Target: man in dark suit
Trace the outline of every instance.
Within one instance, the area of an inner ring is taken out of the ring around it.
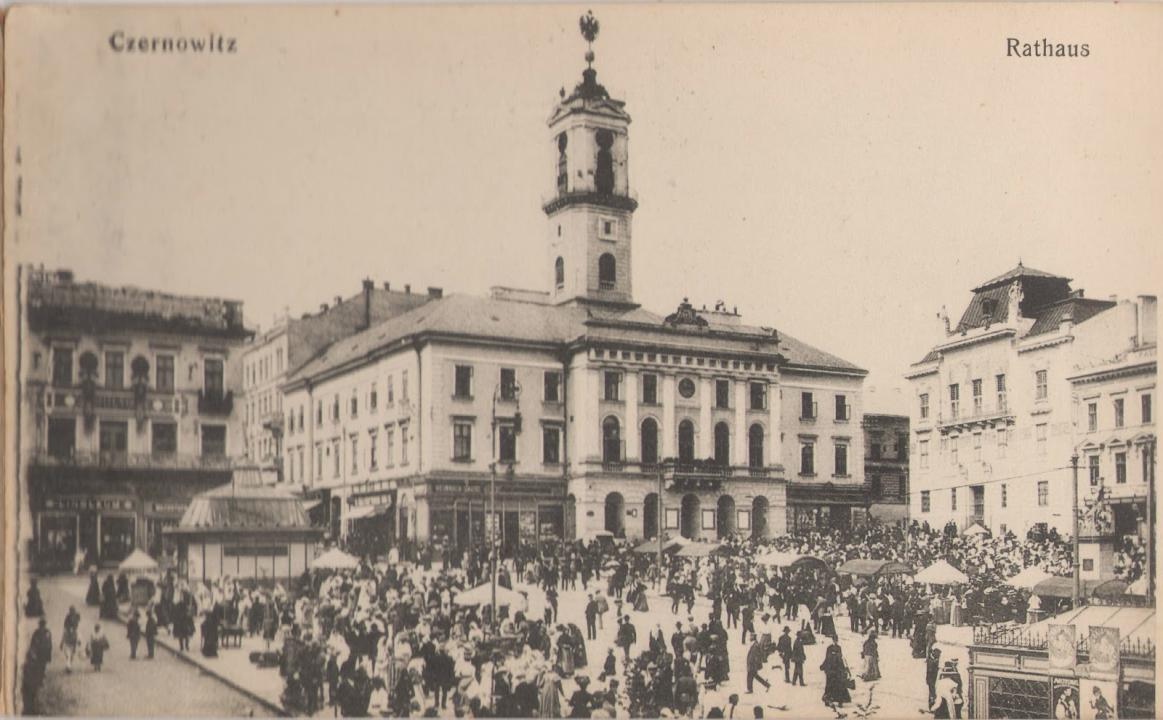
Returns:
[[[768,690],[770,690],[770,683],[763,678],[759,673],[765,659],[765,653],[764,648],[753,633],[751,636],[751,646],[748,651],[746,659],[746,667],[747,671],[746,682],[747,687],[746,692],[749,694],[753,692],[753,682],[757,680]]]
[[[593,595],[590,595],[587,603],[585,607],[585,615],[587,630],[587,639],[591,640],[595,640],[597,635],[596,628],[596,622],[599,610],[598,605]]]
[[[629,615],[623,617],[616,636],[616,644],[624,649],[624,658],[628,661],[631,646],[636,642],[637,636],[635,627],[630,621]]]
[[[793,646],[789,626],[784,626],[782,634],[776,644],[776,649],[780,656],[782,661],[785,678],[785,683],[790,683],[791,659],[793,652]]]
[[[806,659],[802,635],[798,632],[792,648],[791,659],[793,666],[793,672],[791,680],[791,684],[796,684],[798,679],[799,686],[805,686],[803,671],[803,665]]]

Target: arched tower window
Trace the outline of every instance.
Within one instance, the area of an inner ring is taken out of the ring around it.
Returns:
[[[614,175],[612,154],[611,150],[614,138],[613,133],[606,129],[599,129],[596,134],[596,140],[598,147],[595,177],[596,191],[601,194],[612,194],[614,190]]]
[[[652,418],[646,418],[641,424],[640,439],[641,444],[640,453],[640,458],[642,463],[647,464],[658,464],[658,423]]]
[[[714,426],[714,459],[716,464],[720,466],[726,466],[730,464],[730,433],[728,425],[724,422],[720,422]]]
[[[603,421],[602,428],[602,450],[603,462],[608,463],[620,463],[622,458],[621,447],[620,424],[617,418],[612,416],[607,418]]]
[[[693,462],[695,450],[694,446],[695,442],[695,433],[694,424],[689,420],[682,420],[678,427],[678,438],[679,460],[682,463],[689,463]]]
[[[599,276],[599,287],[602,289],[614,289],[616,281],[616,261],[613,255],[609,253],[604,253],[599,258],[598,264]]]
[[[753,424],[749,430],[749,466],[753,468],[761,468],[764,464],[763,453],[764,455],[764,428],[758,424]]]
[[[559,153],[557,163],[557,186],[559,194],[567,192],[568,176],[568,168],[566,150],[568,142],[567,135],[563,132],[557,136],[557,147]]]
[[[560,256],[556,258],[555,265],[555,284],[558,289],[564,286],[564,259]]]

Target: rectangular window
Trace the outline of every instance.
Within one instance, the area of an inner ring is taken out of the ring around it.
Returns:
[[[400,423],[400,464],[403,466],[408,464],[409,460],[408,456],[409,436],[408,432],[409,428],[408,423]],[[401,399],[405,397],[402,390]]]
[[[373,382],[368,397],[368,407],[370,412],[376,412],[378,403],[377,387]]]
[[[69,348],[54,348],[52,352],[52,382],[54,386],[61,387],[68,387],[73,385],[73,351]]]
[[[971,383],[971,387],[973,403],[974,415],[980,415],[983,410],[983,394],[982,379],[974,379]]]
[[[1115,452],[1116,484],[1125,484],[1127,481],[1127,456],[1126,452]]]
[[[1098,406],[1096,402],[1091,402],[1087,404],[1088,420],[1088,432],[1096,432],[1098,424],[1097,413]]]
[[[353,390],[349,403],[350,416],[354,418],[358,417],[358,396],[355,390]]]
[[[400,394],[401,403],[407,403],[409,398],[408,377],[408,372],[406,369],[401,371]]]
[[[834,473],[838,476],[848,476],[848,446],[845,444],[836,444],[834,450]]]
[[[952,465],[957,465],[959,462],[959,448],[960,440],[959,436],[951,436],[949,440],[950,442],[950,457]]]
[[[201,430],[202,452],[202,456],[207,457],[224,457],[226,454],[226,425],[209,425],[203,424]]]
[[[929,467],[929,440],[922,440],[918,442],[919,454],[919,464],[920,468],[925,469]]]
[[[334,439],[331,444],[331,449],[333,460],[332,465],[333,477],[337,478],[340,477],[341,464],[341,447],[339,439]]]
[[[930,491],[921,491],[921,513],[929,513],[931,509],[931,500]]]
[[[1006,412],[1008,409],[1006,382],[1006,377],[1003,373],[996,375],[996,392],[997,408],[999,412]]]
[[[1048,396],[1048,370],[1036,370],[1035,383],[1036,387],[1035,398],[1037,400],[1045,400]]]
[[[850,408],[845,395],[835,395],[835,421],[848,421],[850,418]]]
[[[1116,398],[1113,403],[1114,407],[1114,425],[1116,428],[1120,428],[1124,427],[1125,422],[1125,413],[1124,415],[1125,403],[1124,398]]]
[[[510,424],[503,424],[498,426],[498,458],[500,462],[508,463],[512,463],[516,461],[516,434],[514,426]]]
[[[322,400],[318,400],[316,408],[316,425],[318,426],[322,425],[323,421],[323,405]]]
[[[1000,490],[1000,503],[1002,508],[1008,507],[1008,490],[1007,485],[1003,483]]]
[[[805,475],[812,475],[815,473],[814,464],[814,444],[805,442],[801,444],[801,459],[800,474]]]
[[[621,373],[613,371],[606,371],[604,374],[604,399],[608,401],[620,401]]]
[[[816,419],[816,402],[815,404],[813,393],[809,392],[801,392],[801,419]]]
[[[323,473],[323,452],[321,443],[315,443],[314,449],[315,461],[315,476],[317,480],[321,480]]]
[[[369,470],[375,470],[378,466],[378,428],[372,428],[368,430],[369,442],[368,448],[369,450]]]
[[[333,423],[339,421],[340,415],[340,405],[339,401],[338,394],[334,394],[332,399],[332,403],[331,416]]]
[[[158,355],[156,358],[156,375],[155,379],[157,392],[162,392],[169,393],[174,391],[174,356],[170,355]]]
[[[1096,455],[1092,455],[1088,457],[1088,462],[1089,484],[1092,486],[1097,486],[1100,478],[1100,458]]]
[[[394,377],[388,374],[386,388],[386,403],[388,407],[394,405]]]
[[[453,461],[466,462],[471,461],[472,443],[472,423],[465,421],[456,421],[453,426]]]
[[[950,410],[952,419],[955,419],[959,417],[959,384],[950,384],[949,388]]]
[[[1048,425],[1044,423],[1035,426],[1035,434],[1038,454],[1043,456],[1047,454],[1047,441]]]
[[[1152,397],[1150,393],[1144,393],[1141,397],[1141,420],[1142,424],[1148,424],[1152,422]]]
[[[500,368],[500,394],[502,400],[511,401],[516,399],[517,388],[515,368]]]
[[[1008,446],[1008,430],[1005,428],[999,428],[997,431],[997,453],[999,458],[1002,458],[1006,457]]]
[[[109,388],[118,389],[124,387],[124,354],[119,351],[109,351],[105,353],[105,387]]]
[[[395,427],[385,426],[385,466],[390,467],[394,464]]]
[[[171,455],[177,452],[177,423],[153,421],[151,424],[151,450],[154,455]]]
[[[207,396],[214,397],[221,397],[224,392],[224,366],[222,358],[205,358],[204,363],[204,390]]]
[[[648,373],[642,375],[642,403],[654,405],[658,404],[658,376],[655,374]]]
[[[350,448],[351,474],[356,475],[359,470],[359,456],[358,435],[352,434],[350,437]]]
[[[73,458],[76,444],[76,418],[48,418],[48,430],[47,447],[49,455],[54,458],[65,460]]]
[[[974,461],[982,461],[982,433],[978,432],[973,434],[974,450]]]
[[[730,409],[730,388],[731,384],[729,380],[716,380],[715,387],[715,407],[722,409]]]
[[[929,393],[922,393],[919,397],[919,410],[921,419],[927,419],[929,416]]]
[[[1037,490],[1037,500],[1038,506],[1043,507],[1048,506],[1049,500],[1049,482],[1044,480],[1042,481],[1038,481]]]
[[[560,439],[561,433],[560,428],[553,426],[545,426],[543,429],[543,463],[548,464],[558,464],[560,461]]]
[[[957,501],[958,497],[957,488],[952,488],[950,492],[951,511],[957,511]]]
[[[127,451],[128,441],[128,424],[122,421],[101,420],[99,430],[99,448],[102,453],[123,453]]]
[[[549,403],[561,403],[561,394],[562,376],[560,372],[552,371],[545,371],[543,379],[543,401]]]
[[[749,384],[750,396],[750,410],[767,410],[767,387],[766,383],[758,382],[752,382]]]

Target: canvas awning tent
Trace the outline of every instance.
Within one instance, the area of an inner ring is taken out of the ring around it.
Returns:
[[[151,574],[156,573],[159,569],[158,563],[151,557],[141,549],[135,549],[132,553],[121,562],[118,569],[128,575],[139,574]]]
[[[1073,598],[1073,578],[1053,576],[1038,583],[1030,589],[1033,594],[1041,596],[1061,598]],[[1080,582],[1080,592],[1082,597],[1089,597],[1094,594],[1094,590],[1103,583],[1095,580],[1085,580]]]
[[[772,551],[756,557],[756,561],[761,564],[774,567],[788,567],[817,566],[826,568],[827,564],[821,559],[814,556],[790,552]]]
[[[633,552],[641,554],[650,554],[657,553],[659,548],[659,544],[657,540],[650,540],[642,543],[635,547]],[[662,549],[665,554],[672,554],[677,552],[683,547],[683,543],[676,540],[664,540],[662,544]]]
[[[1037,566],[1031,566],[1024,569],[1016,575],[1006,580],[1005,583],[1013,587],[1027,589],[1031,589],[1039,583],[1050,578],[1054,577]]]
[[[470,589],[460,592],[453,599],[454,604],[467,607],[472,606],[487,606],[492,604],[492,583],[485,583]],[[498,606],[507,607],[514,611],[522,611],[526,609],[526,597],[519,592],[497,585],[496,590],[496,600]]]
[[[963,531],[962,535],[989,535],[990,531],[979,523],[974,523]]]
[[[347,520],[363,519],[379,515],[384,515],[389,511],[391,506],[387,504],[380,504],[376,505],[361,505],[350,509],[346,515]]]
[[[333,548],[328,550],[314,560],[311,564],[311,569],[322,570],[344,570],[355,569],[358,565],[358,560],[353,556],[337,548]]]
[[[1101,583],[1094,588],[1093,594],[1095,597],[1111,599],[1119,598],[1126,594],[1128,590],[1129,584],[1122,580],[1112,579]]]
[[[682,547],[676,554],[680,557],[707,557],[721,550],[723,545],[717,543],[690,543]]]
[[[911,567],[902,563],[885,560],[856,559],[847,561],[837,568],[837,573],[844,573],[862,577],[883,576],[899,574],[910,574],[914,572]]]
[[[915,582],[938,585],[962,584],[968,582],[968,576],[944,560],[938,561],[918,572],[914,577]]]

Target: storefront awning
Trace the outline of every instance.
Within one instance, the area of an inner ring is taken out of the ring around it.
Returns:
[[[899,574],[913,574],[913,569],[907,565],[898,562],[885,560],[856,559],[847,561],[837,568],[837,573],[845,573],[863,577],[880,576]]]
[[[387,514],[390,510],[392,506],[385,504],[377,505],[363,505],[352,508],[347,512],[346,519],[351,520],[364,519]]]

